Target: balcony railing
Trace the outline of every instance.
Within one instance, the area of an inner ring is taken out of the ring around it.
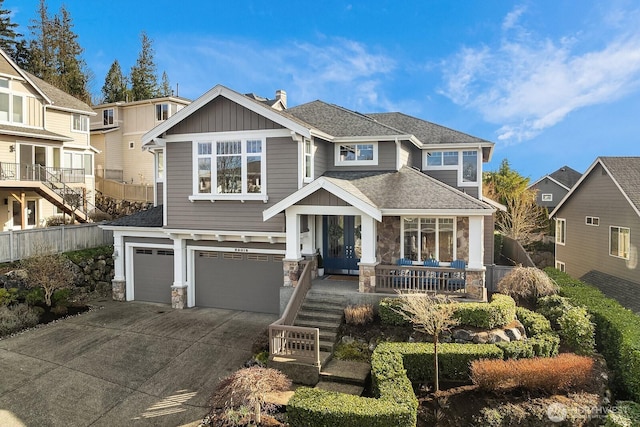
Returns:
[[[459,294],[466,294],[466,273],[465,269],[461,269],[448,267],[428,267],[412,265],[385,265],[381,264],[376,267],[376,292],[426,293]]]
[[[23,181],[46,181],[55,178],[55,181],[67,184],[70,183],[85,183],[85,170],[81,168],[67,168],[47,167],[39,165],[0,162],[0,180]]]

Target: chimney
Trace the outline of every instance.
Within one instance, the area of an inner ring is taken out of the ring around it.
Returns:
[[[282,105],[283,109],[286,109],[287,107],[287,95],[285,90],[279,89],[280,90],[276,90],[275,97],[276,95],[276,100],[280,100]]]

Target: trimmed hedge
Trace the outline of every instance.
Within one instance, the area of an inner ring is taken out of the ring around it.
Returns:
[[[516,307],[516,314],[518,319],[524,327],[528,337],[533,337],[544,333],[548,333],[552,332],[550,321],[546,317],[539,313],[537,313],[523,307]]]
[[[504,352],[504,359],[517,359],[539,357],[553,357],[558,355],[560,339],[558,335],[552,332],[538,334],[523,341],[501,342],[495,344]]]
[[[544,270],[560,287],[560,294],[570,299],[572,303],[584,306],[591,315],[595,324],[597,349],[604,355],[608,365],[615,373],[614,380],[615,391],[622,397],[627,396],[640,403],[640,317],[622,306],[616,301],[607,297],[596,288],[574,279],[564,273],[552,268],[548,268]]]
[[[380,318],[382,324],[396,326],[409,326],[411,323],[395,310],[400,310],[403,303],[403,299],[398,297],[390,297],[381,299],[378,306],[378,311]]]
[[[433,377],[433,343],[397,343],[383,342],[378,345],[372,356],[371,371],[374,390],[379,399],[359,397],[309,388],[298,388],[289,402],[287,408],[288,421],[292,427],[323,427],[416,426],[418,403],[412,387],[412,382],[430,381]],[[502,351],[492,344],[452,344],[444,343],[439,346],[440,378],[456,380],[469,379],[469,366],[471,361],[482,358],[502,359]]]
[[[474,327],[490,329],[506,325],[515,320],[516,314],[516,305],[514,299],[506,295],[496,293],[493,295],[490,303],[462,303],[458,304],[454,317],[458,319],[461,325],[473,326]]]

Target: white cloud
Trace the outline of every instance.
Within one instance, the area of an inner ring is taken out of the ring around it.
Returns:
[[[580,43],[585,34],[567,35],[555,41],[549,38],[535,38],[523,28],[518,28],[515,35],[508,32],[498,46],[465,47],[443,64],[445,87],[441,92],[456,103],[478,111],[489,121],[501,125],[497,132],[499,141],[518,142],[533,138],[545,129],[561,122],[573,111],[589,106],[611,102],[637,90],[640,82],[640,32],[634,27],[630,30],[619,29],[616,34],[608,34],[609,40],[600,49],[580,50]],[[515,28],[517,20],[522,17],[523,9],[516,9],[505,17],[503,28],[507,30]]]

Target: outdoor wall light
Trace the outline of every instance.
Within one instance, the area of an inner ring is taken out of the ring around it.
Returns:
[[[9,152],[12,153],[15,151],[15,145],[10,145],[9,148]]]

